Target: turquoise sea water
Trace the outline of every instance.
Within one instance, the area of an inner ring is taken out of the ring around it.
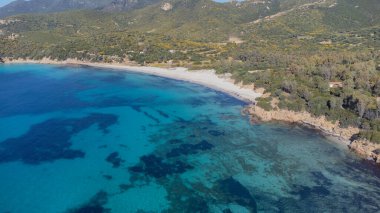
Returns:
[[[0,65],[0,212],[28,213],[73,212],[238,212],[380,212],[380,173],[378,168],[355,157],[344,147],[328,140],[312,130],[284,124],[271,124],[251,125],[247,117],[240,115],[245,103],[213,90],[198,85],[153,76],[85,67],[72,67],[24,64],[20,65]]]

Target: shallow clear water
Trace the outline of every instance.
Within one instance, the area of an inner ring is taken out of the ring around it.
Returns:
[[[146,75],[81,67],[71,67],[40,65],[1,65],[0,73],[0,212],[117,212],[317,212],[380,212],[380,177],[378,168],[358,159],[347,151],[345,147],[329,141],[314,131],[284,124],[272,124],[250,125],[247,117],[240,114],[245,103],[221,93],[194,84]]]

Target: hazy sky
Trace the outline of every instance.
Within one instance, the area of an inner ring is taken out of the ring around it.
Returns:
[[[0,7],[1,7],[9,3],[10,2],[14,1],[12,0],[0,0]]]

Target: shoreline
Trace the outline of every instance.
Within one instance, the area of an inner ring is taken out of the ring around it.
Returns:
[[[337,141],[346,145],[348,145],[351,143],[350,138],[359,132],[358,128],[349,127],[347,128],[340,128],[338,122],[334,123],[327,121],[325,117],[313,117],[310,113],[306,112],[296,112],[288,110],[279,110],[281,109],[267,111],[260,107],[256,105],[251,105],[246,110],[252,121],[259,120],[262,122],[272,122],[270,121],[279,122],[283,122],[303,126],[314,130],[320,132],[327,137],[332,138]]]
[[[327,138],[337,143],[343,144],[350,150],[362,158],[380,165],[380,144],[376,144],[369,141],[368,140],[358,139],[353,140],[352,137],[359,133],[360,129],[355,127],[350,127],[344,128],[340,127],[338,120],[334,123],[328,120],[323,116],[319,117],[315,117],[307,112],[297,112],[286,110],[277,109],[275,110],[267,111],[257,106],[249,106],[246,110],[250,116],[252,121],[256,118],[264,122],[276,121],[283,122],[300,125],[309,128],[313,129],[320,132]]]
[[[258,118],[264,122],[277,121],[291,124],[295,124],[318,131],[328,139],[336,143],[346,146],[347,148],[363,158],[374,162],[380,164],[380,150],[380,144],[375,144],[365,140],[358,140],[350,141],[351,137],[359,132],[358,128],[351,127],[345,128],[341,128],[338,123],[334,123],[327,121],[325,117],[315,117],[306,112],[295,112],[287,110],[275,110],[267,111],[255,105],[255,99],[262,96],[263,93],[255,91],[253,85],[249,86],[236,85],[231,78],[217,75],[214,70],[200,70],[190,71],[186,68],[182,67],[170,68],[163,68],[144,66],[140,66],[124,63],[98,63],[82,61],[74,59],[68,59],[64,61],[57,61],[44,58],[41,60],[19,60],[10,60],[5,57],[5,64],[39,64],[62,65],[68,66],[72,65],[87,66],[97,68],[110,69],[118,71],[123,71],[151,75],[193,83],[207,87],[230,95],[247,103],[244,113],[250,117],[252,121]]]
[[[255,99],[262,96],[261,93],[254,91],[253,86],[236,85],[231,78],[215,74],[215,70],[200,70],[190,71],[186,68],[182,67],[170,68],[163,68],[144,66],[135,66],[125,63],[99,63],[82,61],[74,59],[68,59],[64,61],[57,61],[48,59],[36,60],[28,60],[30,59],[22,60],[19,59],[15,60],[10,60],[5,58],[5,64],[39,64],[62,65],[74,65],[87,66],[96,68],[111,69],[121,71],[131,72],[151,75],[184,81],[201,85],[230,95],[249,104],[255,103]]]

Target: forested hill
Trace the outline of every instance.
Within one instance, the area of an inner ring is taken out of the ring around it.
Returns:
[[[380,51],[380,3],[376,0],[284,0],[262,1],[254,0],[221,4],[210,0],[165,0],[156,2],[149,2],[144,6],[125,11],[108,7],[87,10],[45,14],[30,14],[13,16],[0,20],[0,56],[6,57],[39,59],[46,57],[62,60],[69,58],[104,62],[127,61],[158,66],[184,66],[192,68],[215,68],[219,73],[228,72],[237,80],[263,87],[271,94],[269,98],[259,100],[258,105],[268,110],[274,107],[296,111],[307,111],[317,116],[323,115],[332,120],[338,120],[342,126],[356,126],[363,129],[359,137],[364,137],[380,143]]]

